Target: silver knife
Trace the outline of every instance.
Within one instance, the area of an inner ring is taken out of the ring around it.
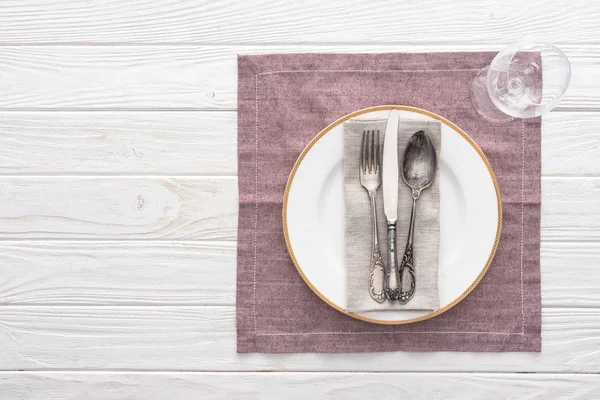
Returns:
[[[386,294],[390,301],[394,301],[398,299],[401,291],[396,250],[396,227],[398,208],[398,193],[399,175],[398,152],[398,134],[399,110],[391,110],[388,117],[384,140],[382,170],[384,212],[387,219],[387,261],[385,285]]]

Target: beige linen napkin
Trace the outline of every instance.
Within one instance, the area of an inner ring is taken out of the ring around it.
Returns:
[[[359,119],[351,119],[344,123],[344,186],[345,208],[345,263],[347,270],[347,312],[357,312],[401,309],[412,310],[434,310],[439,308],[438,283],[439,223],[440,196],[439,185],[439,167],[436,173],[436,178],[431,186],[422,192],[417,204],[414,244],[414,259],[417,283],[415,295],[407,305],[386,301],[380,305],[370,297],[368,290],[369,270],[372,251],[371,220],[369,196],[359,181],[359,157],[363,130],[380,130],[380,145],[383,146],[386,124],[386,119],[371,120]],[[412,135],[419,130],[425,130],[430,136],[435,146],[438,157],[438,165],[441,146],[441,124],[437,121],[406,120],[401,118],[399,122],[398,153],[401,165],[405,147]],[[398,203],[397,243],[399,265],[405,248],[412,204],[411,190],[403,181],[400,168]],[[378,236],[383,260],[386,260],[387,224],[383,209],[382,183],[377,193]]]

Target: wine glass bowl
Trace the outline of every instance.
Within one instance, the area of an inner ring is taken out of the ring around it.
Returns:
[[[498,53],[489,66],[478,74],[473,82],[472,97],[477,110],[484,117],[497,121],[505,119],[509,116],[519,118],[530,118],[539,116],[549,111],[557,105],[569,85],[571,73],[570,64],[565,54],[555,46],[546,43],[528,42],[510,46]]]
[[[505,113],[514,117],[527,118],[539,116],[555,107],[566,90],[570,81],[571,71],[569,61],[563,52],[553,45],[542,43],[526,43],[511,46],[498,54],[492,62],[487,71],[487,85],[488,95],[496,107]]]

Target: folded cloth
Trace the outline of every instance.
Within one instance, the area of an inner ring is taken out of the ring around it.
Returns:
[[[372,222],[369,197],[359,179],[359,160],[363,131],[368,130],[380,130],[380,145],[382,149],[387,121],[383,119],[373,120],[354,118],[344,123],[344,187],[345,209],[345,263],[347,270],[347,312],[394,310],[402,309],[411,310],[434,310],[439,308],[438,283],[439,227],[440,194],[439,183],[439,167],[436,173],[436,177],[431,186],[422,192],[418,202],[415,224],[414,251],[414,259],[417,285],[414,297],[405,305],[395,302],[386,301],[380,304],[371,298],[368,290],[370,261],[372,253]],[[400,119],[398,133],[398,152],[400,164],[406,146],[412,135],[421,129],[429,134],[435,146],[439,158],[442,143],[441,136],[441,123],[437,121],[424,121]],[[400,172],[398,186],[397,252],[400,264],[408,233],[412,202],[412,191],[405,183]],[[378,235],[382,257],[385,263],[387,255],[387,226],[383,203],[382,185],[378,190],[376,198],[378,223]]]

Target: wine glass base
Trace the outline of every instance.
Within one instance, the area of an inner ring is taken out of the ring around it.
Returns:
[[[514,120],[515,118],[506,114],[498,109],[489,96],[487,89],[487,78],[488,66],[479,72],[474,78],[471,85],[470,92],[471,99],[473,106],[477,112],[479,114],[484,118],[492,122],[500,123],[507,122]]]

